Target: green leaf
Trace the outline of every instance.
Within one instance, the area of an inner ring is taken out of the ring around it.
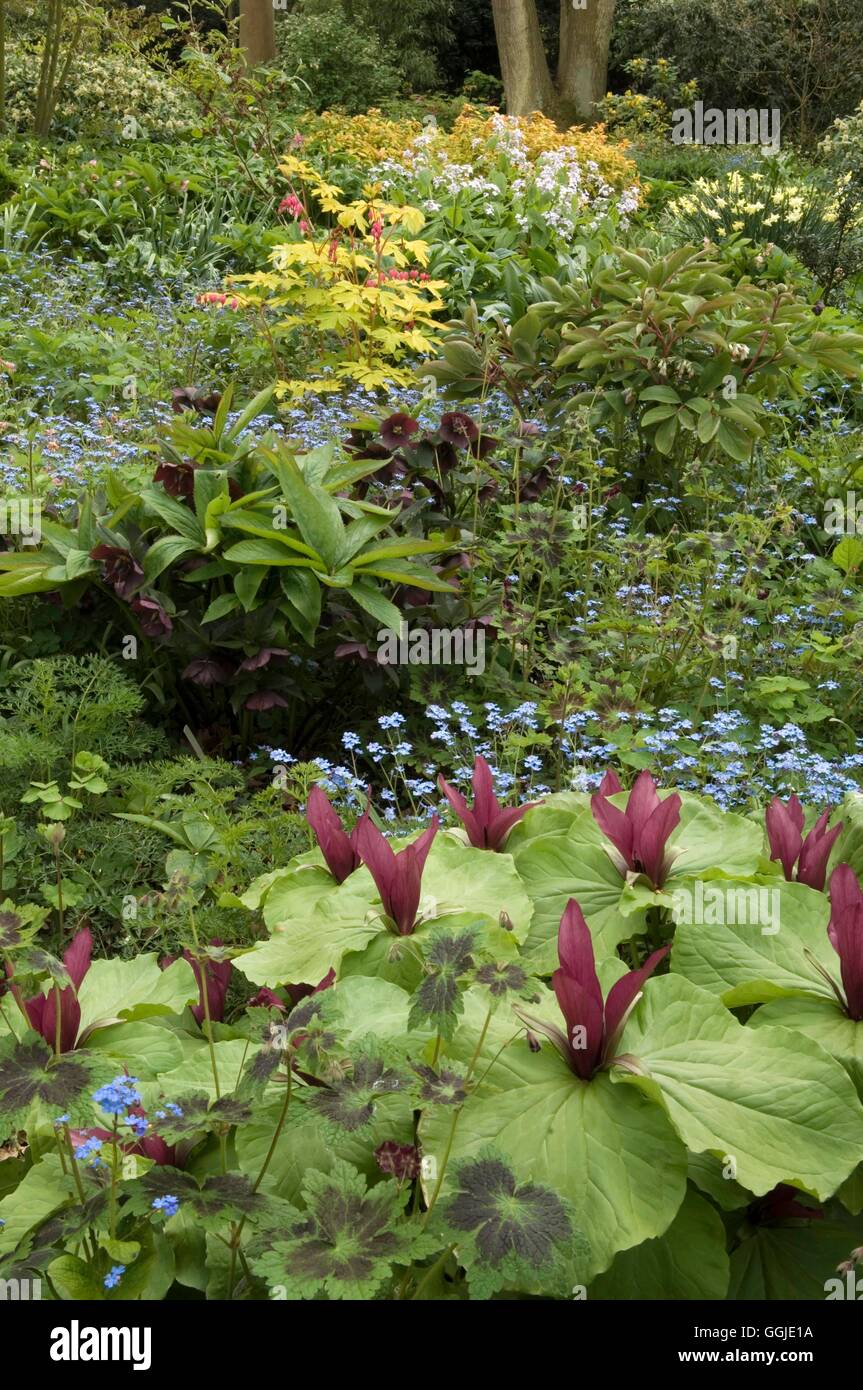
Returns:
[[[574,1225],[585,1237],[592,1253],[582,1261],[575,1280],[586,1283],[610,1265],[615,1254],[662,1233],[672,1221],[686,1193],[686,1154],[662,1108],[641,1095],[638,1106],[627,1103],[633,1089],[614,1084],[607,1073],[599,1073],[590,1083],[580,1082],[552,1046],[543,1045],[539,1054],[531,1052],[519,1026],[496,1015],[491,1020],[476,1072],[481,1081],[461,1113],[452,1138],[451,1161],[475,1157],[490,1142],[507,1155],[517,1179],[549,1185],[571,1208]],[[468,1064],[488,1015],[485,1001],[472,990],[466,998],[465,1020],[448,1052]],[[449,1143],[453,1115],[443,1108],[424,1114],[420,1129],[423,1154],[439,1166]],[[442,1191],[452,1191],[449,1164]]]
[[[675,1218],[665,1233],[617,1256],[611,1269],[598,1277],[590,1287],[589,1300],[640,1300],[649,1295],[651,1300],[673,1301],[684,1300],[721,1300],[725,1298],[729,1281],[729,1260],[726,1251],[726,1235],[722,1220],[710,1203],[690,1189]]]
[[[101,959],[93,961],[80,986],[78,997],[81,1013],[80,1036],[122,1020],[139,1020],[149,1016],[181,1012],[187,1004],[198,1000],[198,987],[191,967],[186,960],[177,960],[165,970],[160,969],[158,956],[154,953],[141,955],[129,960],[115,959]]]
[[[816,1042],[845,1068],[863,1100],[863,1023],[849,1018],[834,997],[826,998],[793,998],[777,1000],[758,1010],[749,1022],[752,1027],[776,1026],[800,1033]],[[835,963],[831,968],[838,974]]]
[[[744,1028],[714,997],[676,974],[647,981],[642,999],[626,1025],[618,1051],[636,1058],[640,1074],[614,1070],[619,1084],[638,1088],[662,1102],[688,1150],[733,1157],[739,1183],[760,1196],[783,1181],[799,1187],[821,1199],[829,1197],[859,1162],[863,1146],[863,1109],[848,1075],[816,1043],[782,1028]]]
[[[731,1257],[731,1275],[728,1296],[730,1300],[762,1301],[809,1300],[821,1302],[830,1297],[848,1298],[846,1277],[837,1273],[837,1267],[860,1242],[860,1222],[832,1205],[824,1219],[807,1221],[802,1218],[748,1229]]]
[[[761,905],[778,908],[778,930],[774,934],[770,915],[760,922],[760,907],[753,925],[677,921],[672,956],[672,969],[702,988],[719,995],[729,1008],[799,994],[835,998],[829,986],[807,957],[807,952],[837,977],[837,959],[828,939],[829,901],[825,895],[798,883],[788,883],[777,877],[763,877],[756,880],[716,879],[702,884],[705,906],[703,915],[743,916],[747,900],[753,904],[762,893]],[[676,879],[674,888],[687,908],[696,902],[697,881]],[[711,895],[719,895],[720,913],[711,908]]]
[[[305,541],[321,556],[328,571],[332,572],[338,568],[338,559],[344,543],[345,528],[337,505],[327,492],[316,486],[308,486],[295,460],[289,456],[283,456],[278,471],[279,480],[293,516]]]
[[[198,550],[198,544],[184,536],[165,536],[154,542],[148,550],[144,560],[144,584],[150,586],[162,574],[165,569],[174,564],[185,555]]]

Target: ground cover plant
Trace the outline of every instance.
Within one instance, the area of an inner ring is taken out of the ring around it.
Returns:
[[[784,103],[782,150],[673,143],[673,114],[702,99],[739,106],[741,75],[699,60],[676,24],[659,52],[659,5],[617,7],[608,70],[583,71],[573,20],[542,4],[519,68],[503,9],[411,0],[387,30],[376,7],[329,1],[128,5],[52,0],[47,28],[11,0],[0,33],[0,858],[0,1280],[51,1301],[798,1301],[855,1298],[863,1255],[863,590],[863,95],[845,58],[814,98],[780,54],[804,51],[798,18],[771,4],[757,24],[761,100]],[[816,21],[860,55],[858,28],[826,5]]]

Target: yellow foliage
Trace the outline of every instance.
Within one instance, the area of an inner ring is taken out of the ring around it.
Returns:
[[[411,119],[389,120],[376,109],[355,117],[328,112],[320,116],[304,116],[299,123],[309,154],[322,154],[329,160],[342,156],[369,168],[386,160],[401,160],[417,138],[423,135],[429,151],[447,162],[473,165],[479,173],[491,169],[498,157],[502,130],[519,136],[528,159],[534,163],[544,153],[563,148],[574,149],[581,164],[595,163],[603,179],[618,192],[637,183],[636,165],[627,156],[627,144],[609,144],[603,124],[587,129],[576,126],[561,131],[554,122],[538,112],[526,117],[499,117],[466,105],[449,133],[439,127],[426,132],[420,122]]]

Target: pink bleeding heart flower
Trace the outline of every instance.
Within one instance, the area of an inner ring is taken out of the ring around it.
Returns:
[[[681,798],[676,792],[661,800],[652,776],[645,770],[638,775],[629,794],[626,809],[622,811],[613,805],[601,788],[591,797],[591,809],[594,819],[617,851],[616,863],[623,875],[627,871],[644,874],[656,890],[662,886],[672,864],[672,855],[667,852],[667,842],[680,820]]]
[[[360,822],[349,835],[345,830],[340,819],[323,790],[315,784],[309,793],[305,816],[315,835],[329,870],[338,883],[342,883],[361,863],[358,834]]]
[[[831,914],[828,929],[829,939],[839,957],[844,996],[832,979],[827,978],[847,1015],[855,1021],[863,1021],[863,893],[856,875],[849,865],[840,864],[833,871],[830,881]]]
[[[624,1024],[641,993],[643,984],[671,948],[667,945],[654,952],[640,969],[631,971],[615,983],[605,999],[596,971],[594,950],[590,932],[577,901],[570,899],[561,919],[558,938],[559,969],[552,975],[552,985],[566,1024],[566,1033],[556,1026],[516,1009],[518,1015],[534,1034],[541,1033],[553,1043],[578,1077],[587,1082],[599,1069],[613,1062]]]
[[[438,785],[464,826],[471,845],[481,849],[500,850],[506,837],[514,824],[520,820],[528,810],[541,803],[537,802],[526,803],[516,807],[502,808],[495,797],[491,769],[483,756],[476,756],[472,779],[474,795],[474,807],[470,809],[463,795],[444,780],[443,776],[438,777]]]
[[[429,851],[439,828],[439,821],[434,817],[429,827],[410,845],[398,852],[394,851],[385,837],[368,816],[364,816],[357,826],[359,848],[362,860],[370,872],[378,890],[386,914],[394,924],[398,935],[410,935],[414,929],[420,900],[422,874]]]
[[[843,827],[842,821],[830,831],[826,829],[833,808],[828,808],[819,818],[804,840],[803,834],[804,820],[803,808],[796,794],[791,796],[786,806],[777,796],[773,798],[766,811],[766,824],[771,860],[780,860],[786,881],[795,881],[794,869],[796,864],[796,880],[820,891],[824,890],[827,865],[832,848]]]
[[[84,928],[75,935],[63,956],[63,962],[72,984],[60,991],[60,1051],[65,1052],[73,1050],[79,1031],[81,1015],[77,992],[90,967],[92,951],[92,934],[88,928]],[[56,995],[53,989],[47,994],[40,994],[25,1002],[26,1011],[31,1025],[53,1049],[56,1042]]]

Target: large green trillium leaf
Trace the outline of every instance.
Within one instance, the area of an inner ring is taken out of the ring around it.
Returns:
[[[725,1299],[729,1281],[729,1261],[726,1249],[726,1232],[721,1218],[708,1201],[690,1189],[675,1218],[664,1234],[618,1254],[610,1270],[599,1276],[590,1287],[589,1300],[662,1300]]]
[[[489,1144],[506,1156],[517,1179],[550,1187],[569,1205],[575,1227],[590,1244],[590,1256],[581,1255],[575,1278],[585,1283],[610,1265],[615,1254],[663,1232],[674,1218],[686,1191],[686,1152],[661,1106],[642,1095],[635,1106],[629,1103],[633,1090],[614,1085],[608,1073],[599,1073],[591,1082],[581,1082],[550,1045],[532,1053],[517,1020],[504,1018],[502,1009],[491,1021],[475,1072],[479,1081],[452,1128],[454,1111],[443,1106],[424,1113],[420,1130],[422,1150],[431,1170],[442,1161],[452,1133],[451,1161],[455,1163],[475,1157]],[[465,999],[465,1017],[447,1054],[464,1065],[470,1062],[486,1017],[486,1001],[474,990]],[[453,1191],[448,1166],[441,1194]]]
[[[27,1233],[39,1225],[70,1200],[78,1199],[72,1174],[64,1173],[58,1153],[48,1153],[28,1170],[13,1191],[4,1196],[0,1202],[0,1255],[14,1250]],[[0,1122],[0,1129],[6,1127]]]
[[[535,906],[534,920],[524,949],[533,969],[548,974],[557,967],[557,933],[561,917],[570,897],[578,902],[592,931],[597,959],[613,956],[618,943],[645,929],[647,913],[651,906],[666,906],[678,880],[708,872],[713,876],[750,875],[756,871],[761,855],[761,840],[751,822],[691,795],[683,796],[680,823],[668,843],[676,854],[663,894],[656,894],[639,880],[636,888],[629,887],[608,854],[608,844],[588,807],[576,813],[566,831],[558,830],[514,842],[515,863]],[[621,809],[626,807],[627,793],[610,798]],[[544,808],[531,812],[538,826]]]
[[[813,1040],[845,1067],[863,1100],[863,1023],[850,1019],[833,996],[829,999],[799,998],[777,1000],[756,1011],[749,1024],[756,1028],[776,1026],[798,1032]]]
[[[529,841],[516,857],[516,866],[534,905],[534,917],[523,951],[531,969],[541,974],[548,974],[557,968],[557,938],[561,918],[570,898],[576,899],[590,927],[597,959],[613,956],[618,943],[640,929],[634,919],[622,916],[620,904],[624,880],[601,845],[578,842],[568,835],[550,834]]]
[[[641,1075],[615,1068],[615,1080],[626,1090],[632,1085],[661,1100],[687,1149],[733,1158],[738,1182],[759,1196],[784,1181],[822,1198],[829,1197],[863,1158],[863,1109],[849,1076],[816,1042],[782,1028],[748,1028],[738,1023],[717,998],[677,975],[648,980],[641,1000],[624,1029],[619,1051],[636,1059]]]
[[[193,970],[185,959],[177,960],[165,970],[160,969],[158,956],[154,953],[137,956],[131,960],[101,959],[93,961],[80,986],[78,1000],[81,1010],[80,1038],[97,1029],[125,1020],[139,1020],[151,1016],[181,1013],[186,1004],[197,1001],[199,993]]]
[[[728,1008],[791,996],[810,995],[836,999],[829,986],[808,957],[807,952],[838,978],[838,960],[826,934],[830,911],[828,897],[806,886],[771,877],[759,877],[753,880],[715,879],[709,881],[681,880],[673,886],[687,915],[694,919],[677,921],[671,960],[672,970],[705,989],[720,996]]]
[[[835,1203],[830,1203],[820,1220],[793,1219],[768,1225],[744,1228],[742,1238],[731,1256],[731,1274],[728,1295],[729,1300],[819,1300],[848,1298],[846,1275],[837,1273],[837,1268],[861,1242],[860,1218],[853,1218]]]
[[[412,937],[394,937],[383,925],[381,903],[369,871],[361,866],[342,883],[308,902],[303,889],[304,904],[294,913],[293,896],[300,888],[279,899],[290,915],[273,918],[273,936],[236,959],[236,967],[255,983],[273,987],[287,982],[317,984],[331,970],[383,976],[401,984],[415,984],[419,974],[419,947]],[[483,921],[488,929],[506,912],[513,927],[512,938],[515,943],[525,938],[532,914],[532,905],[510,856],[471,848],[444,834],[436,837],[423,871],[420,923],[415,934],[428,931],[434,922],[447,927],[460,918]],[[276,888],[275,884],[268,895],[265,914]],[[410,841],[392,841],[397,850]],[[363,953],[362,959],[346,959]]]

